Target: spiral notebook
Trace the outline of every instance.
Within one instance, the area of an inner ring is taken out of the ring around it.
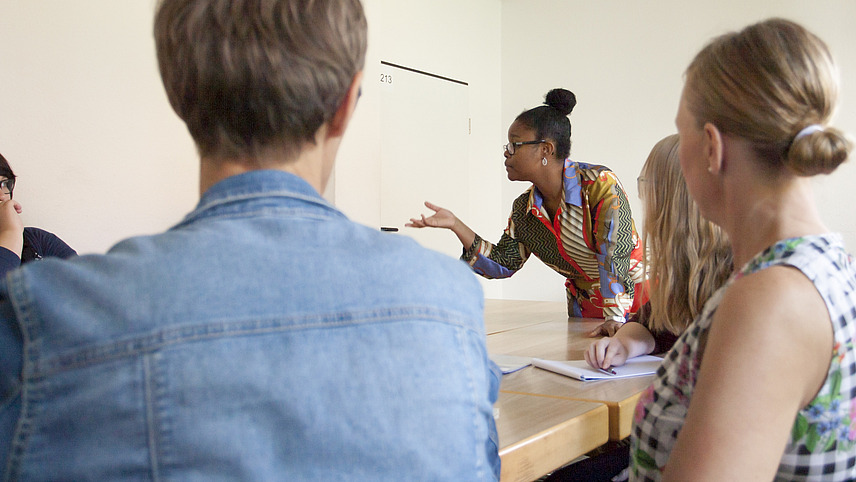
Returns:
[[[628,360],[625,365],[611,368],[616,374],[607,374],[593,368],[584,360],[561,361],[532,358],[532,365],[540,368],[558,373],[575,379],[584,381],[620,379],[655,374],[662,361],[660,357],[645,355]]]

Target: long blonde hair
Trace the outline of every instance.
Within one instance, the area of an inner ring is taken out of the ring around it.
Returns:
[[[647,256],[646,269],[649,281],[650,299],[652,310],[648,325],[652,331],[668,331],[679,335],[693,319],[700,314],[704,304],[714,291],[724,284],[732,270],[732,254],[726,235],[719,227],[703,218],[688,191],[680,169],[678,154],[679,135],[675,134],[662,139],[652,149],[643,167],[639,180],[640,194],[645,205],[643,244]]]

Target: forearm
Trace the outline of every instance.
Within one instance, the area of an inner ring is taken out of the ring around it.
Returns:
[[[626,289],[627,274],[627,270],[615,265],[617,260],[601,254],[597,254],[599,274],[599,288],[602,298],[602,303],[604,318],[611,319],[609,318],[619,319],[623,321],[631,308],[633,303],[633,298]]]
[[[20,259],[23,248],[23,234],[21,230],[11,229],[0,230],[0,247],[3,247],[16,254]]]
[[[640,323],[634,322],[627,322],[618,330],[614,336],[625,347],[628,359],[639,356],[650,354],[653,350],[655,346],[655,342],[654,338],[648,329]]]
[[[634,283],[630,275],[631,259],[635,246],[631,241],[630,230],[623,236],[619,236],[613,231],[612,226],[621,220],[614,220],[614,223],[608,223],[593,233],[598,242],[599,252],[595,255],[598,262],[600,289],[603,299],[604,312],[609,311],[625,316],[632,307],[634,299]]]
[[[600,287],[604,300],[604,307],[626,314],[633,304],[634,294],[634,282],[631,278],[630,269],[634,256],[637,262],[642,260],[641,249],[635,236],[630,206],[615,178],[610,186],[609,192],[593,209],[592,217],[601,220],[594,224],[592,236],[595,239],[600,280]]]
[[[457,236],[459,240],[462,244],[465,249],[467,249],[471,247],[475,239],[475,232],[459,219],[456,216],[454,225],[450,229]]]
[[[501,237],[497,244],[493,244],[474,234],[474,238],[470,247],[465,247],[461,259],[465,262],[478,274],[489,279],[496,279],[507,278],[511,276],[522,267],[529,255],[522,243],[509,236],[506,231]]]

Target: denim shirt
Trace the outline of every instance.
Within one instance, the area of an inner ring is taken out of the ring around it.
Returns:
[[[486,354],[481,286],[464,263],[421,247],[407,237],[372,229],[350,221],[299,177],[281,171],[256,171],[227,178],[206,191],[195,210],[166,233],[122,240],[105,255],[87,255],[68,261],[46,260],[10,272],[0,285],[0,467],[6,480],[496,480],[499,476],[498,442],[492,409],[501,376]]]

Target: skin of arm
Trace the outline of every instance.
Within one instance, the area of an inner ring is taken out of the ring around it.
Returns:
[[[632,322],[627,322],[611,337],[602,338],[591,343],[588,350],[584,354],[585,360],[594,368],[605,368],[624,365],[628,359],[651,353],[655,346],[654,338],[648,329],[640,323]]]
[[[605,336],[609,337],[614,336],[617,332],[625,323],[614,320],[607,320],[599,326],[587,334],[588,337],[592,338],[601,336]]]
[[[467,261],[476,273],[489,279],[506,278],[513,275],[526,261],[531,253],[519,242],[509,235],[509,227],[503,233],[498,243],[494,244],[481,240],[484,244],[475,247],[479,248],[474,252],[475,259]],[[474,245],[479,237],[464,223],[448,210],[426,201],[425,206],[435,211],[435,214],[427,218],[423,215],[418,218],[413,218],[404,226],[418,228],[431,227],[450,229],[454,232],[464,247],[464,257]],[[480,252],[482,245],[489,245],[490,255],[482,259]],[[526,201],[525,193],[516,200],[515,204]],[[513,224],[513,219],[509,218],[509,226]],[[484,261],[484,265],[478,265],[479,260]]]
[[[20,259],[23,247],[23,222],[20,216],[22,209],[20,203],[11,199],[0,204],[0,246],[4,247],[17,254]]]
[[[768,268],[736,280],[727,291],[713,319],[686,420],[663,474],[663,481],[773,480],[798,410],[812,401],[825,381],[831,360],[833,337],[828,311],[821,297],[811,282],[798,270],[782,266]]]

